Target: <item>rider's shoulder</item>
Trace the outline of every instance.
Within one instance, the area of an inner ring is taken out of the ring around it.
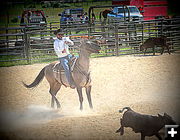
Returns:
[[[60,40],[58,38],[54,38],[54,41],[57,42]]]

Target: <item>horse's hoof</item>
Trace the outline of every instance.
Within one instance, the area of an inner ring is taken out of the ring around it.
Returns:
[[[116,130],[116,133],[119,133],[120,131],[120,129]]]
[[[90,109],[93,109],[93,106],[90,106]]]
[[[60,103],[58,106],[57,104],[57,108],[60,108],[61,107]]]

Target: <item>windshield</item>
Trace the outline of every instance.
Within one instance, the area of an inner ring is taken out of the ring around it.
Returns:
[[[41,13],[39,12],[30,12],[32,13],[31,16],[31,17],[35,17],[42,18],[43,17]]]
[[[138,9],[136,8],[138,7],[128,7],[128,10],[125,6],[124,8],[123,7],[119,8],[118,9],[118,13],[124,13],[124,9],[127,14],[129,8],[130,13],[139,13]]]
[[[72,9],[71,12],[71,14],[82,14],[84,12],[81,10]]]
[[[127,11],[128,13],[127,8],[118,8],[118,13],[124,13],[124,9],[126,13]]]
[[[139,12],[137,8],[138,7],[129,7],[130,13],[139,13]]]

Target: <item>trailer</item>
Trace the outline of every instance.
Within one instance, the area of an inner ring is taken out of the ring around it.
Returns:
[[[143,15],[145,21],[146,20],[150,20],[159,18],[163,18],[168,16],[168,4],[167,0],[112,0],[112,5],[132,5],[136,6]]]

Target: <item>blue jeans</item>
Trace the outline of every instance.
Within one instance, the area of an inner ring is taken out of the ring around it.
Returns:
[[[64,70],[65,70],[65,74],[68,82],[70,85],[74,84],[73,80],[72,79],[71,72],[69,64],[69,59],[73,56],[70,54],[64,57],[59,58],[62,66],[63,66]]]

